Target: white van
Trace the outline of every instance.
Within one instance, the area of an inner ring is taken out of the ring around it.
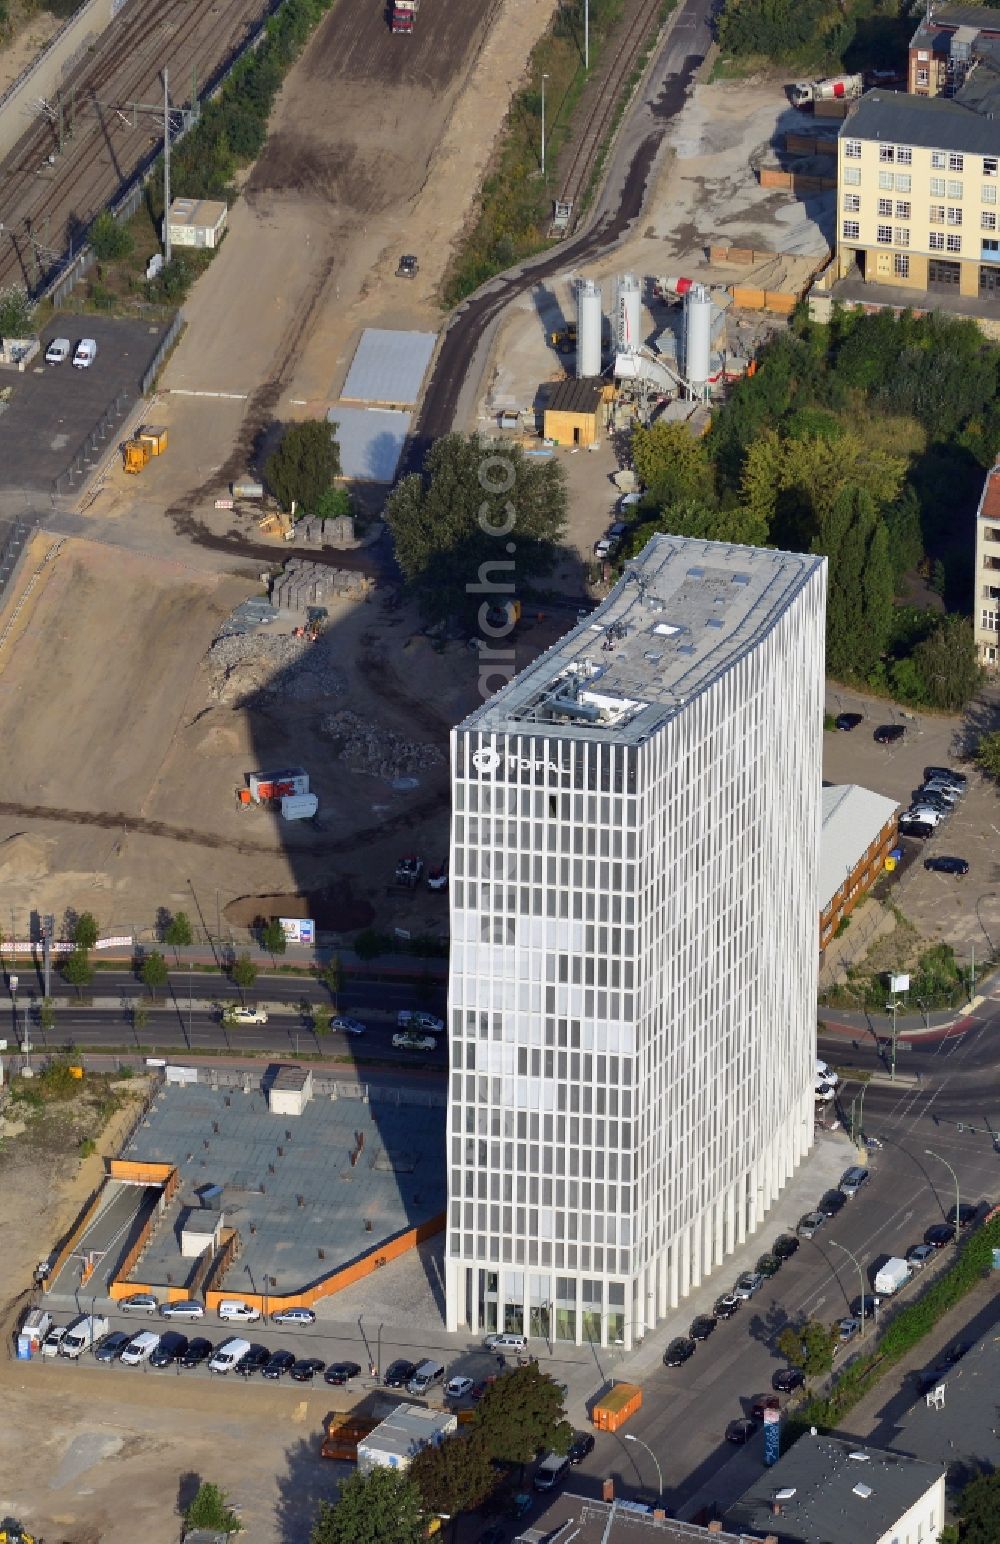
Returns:
[[[570,1467],[570,1461],[568,1456],[549,1453],[543,1460],[533,1479],[533,1486],[538,1491],[546,1491],[554,1489],[568,1474]]]
[[[148,1362],[152,1353],[158,1346],[161,1338],[158,1333],[151,1331],[142,1331],[133,1338],[121,1353],[120,1360],[124,1365],[135,1366]]]
[[[413,1395],[426,1395],[432,1387],[442,1381],[445,1371],[444,1366],[432,1360],[425,1360],[416,1368],[407,1385],[407,1391]]]
[[[516,1333],[499,1333],[488,1335],[483,1342],[486,1349],[496,1352],[509,1352],[522,1353],[527,1349],[528,1341],[524,1335]]]
[[[98,350],[96,340],[89,338],[82,338],[77,344],[72,361],[73,366],[79,368],[89,368],[96,358]]]
[[[220,1320],[225,1320],[250,1323],[258,1321],[261,1317],[260,1309],[241,1300],[223,1300],[218,1307],[218,1316]]]
[[[64,1357],[75,1359],[79,1358],[85,1350],[90,1350],[108,1332],[109,1324],[107,1318],[95,1315],[82,1317],[70,1325],[59,1346],[59,1354]]]
[[[233,1337],[221,1342],[208,1364],[209,1370],[216,1373],[225,1374],[236,1368],[239,1363],[251,1348],[251,1344],[248,1340],[237,1337]]]

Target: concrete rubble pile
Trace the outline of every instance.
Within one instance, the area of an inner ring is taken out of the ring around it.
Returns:
[[[271,600],[274,606],[287,611],[300,612],[314,606],[323,606],[340,599],[361,599],[374,588],[374,580],[370,575],[351,570],[332,568],[325,564],[302,558],[293,558],[287,564],[284,571],[272,581]]]
[[[324,733],[341,742],[336,754],[351,770],[391,780],[403,775],[408,775],[440,766],[445,762],[445,753],[436,746],[411,742],[383,726],[365,721],[348,709],[323,717],[320,727]]]
[[[245,703],[257,698],[304,701],[340,695],[346,688],[346,676],[335,662],[335,644],[331,635],[322,633],[316,642],[286,634],[251,634],[216,638],[205,659],[210,679],[209,694],[220,702]]]

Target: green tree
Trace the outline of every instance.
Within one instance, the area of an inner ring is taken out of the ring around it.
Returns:
[[[323,420],[305,420],[288,426],[277,449],[269,456],[264,466],[265,482],[285,510],[290,510],[293,500],[303,513],[312,513],[340,471],[339,447],[330,424]]]
[[[305,1003],[304,1007],[310,1018],[313,1031],[319,1038],[331,1033],[331,1010],[327,1004],[322,1003]]]
[[[776,1346],[792,1366],[800,1367],[807,1377],[817,1377],[828,1373],[832,1369],[835,1343],[835,1332],[817,1320],[810,1320],[794,1326],[788,1325],[777,1335]]]
[[[886,646],[893,618],[893,576],[886,528],[866,490],[844,488],[820,519],[812,551],[829,557],[826,662],[828,672],[837,679],[866,678],[874,671]]]
[[[551,568],[554,547],[564,532],[567,508],[565,475],[557,460],[530,461],[519,447],[502,448],[476,434],[469,436],[452,433],[435,442],[425,461],[423,473],[406,476],[392,491],[384,513],[393,536],[397,561],[407,582],[415,588],[425,614],[438,620],[458,615],[473,627],[489,607],[513,598],[525,582]]]
[[[426,1446],[415,1457],[408,1474],[419,1491],[426,1511],[455,1518],[461,1513],[474,1510],[482,1505],[497,1487],[499,1476],[493,1465],[487,1445],[477,1429],[473,1428],[468,1435],[457,1435],[446,1439],[439,1444]]]
[[[983,671],[978,661],[971,624],[968,619],[957,615],[945,616],[931,634],[914,648],[912,658],[924,686],[925,700],[933,707],[949,711],[961,710],[976,693],[983,679]]]
[[[140,978],[153,997],[166,986],[168,981],[168,968],[164,956],[158,951],[151,951],[143,960],[140,970]]]
[[[565,1453],[573,1439],[573,1429],[565,1419],[562,1388],[533,1361],[499,1379],[487,1389],[478,1407],[476,1429],[481,1433],[491,1458],[517,1463],[527,1463],[542,1449]]]
[[[87,911],[80,914],[76,920],[73,931],[73,942],[77,948],[86,952],[93,948],[99,935],[98,925],[92,913]]]
[[[132,1001],[131,1013],[133,1033],[138,1037],[145,1031],[149,1020],[149,1010],[143,1002],[137,998]]]
[[[24,338],[31,335],[35,326],[35,314],[26,290],[20,285],[12,285],[0,290],[0,338]]]
[[[287,940],[279,918],[270,918],[260,930],[260,940],[262,945],[272,956],[285,954],[287,947]]]
[[[258,971],[256,966],[247,953],[243,953],[233,961],[230,972],[232,980],[240,992],[242,997],[252,988],[257,978]]]
[[[318,518],[323,519],[334,519],[353,514],[353,502],[351,496],[345,487],[339,485],[325,490],[317,501],[315,508],[310,512]]]
[[[976,762],[983,772],[995,779],[1000,780],[1000,732],[993,732],[981,736],[976,753]]]
[[[76,988],[78,996],[82,996],[83,989],[92,983],[94,975],[94,971],[86,951],[78,947],[64,957],[62,965],[62,974],[67,983]]]
[[[409,1475],[378,1466],[368,1476],[355,1472],[342,1483],[337,1503],[320,1502],[317,1516],[310,1533],[309,1544],[422,1544],[426,1537],[426,1523],[421,1514],[420,1493]]]
[[[743,545],[762,546],[768,542],[768,527],[761,518],[738,506],[722,509],[691,498],[666,507],[653,519],[635,528],[628,542],[627,555],[637,555],[657,532],[685,537]]]
[[[229,1504],[227,1494],[218,1486],[209,1482],[203,1482],[185,1512],[184,1521],[186,1530],[202,1529],[229,1534],[234,1534],[242,1531],[242,1524]]]
[[[956,1509],[961,1520],[960,1538],[963,1544],[995,1544],[1000,1535],[1000,1472],[979,1474],[964,1487],[959,1497]]]
[[[714,469],[704,440],[696,438],[685,425],[659,422],[648,428],[637,427],[632,436],[632,456],[636,474],[648,492],[650,500],[661,507],[687,500],[714,502],[715,492]]]
[[[164,942],[175,950],[175,959],[179,960],[178,950],[183,947],[189,947],[193,941],[193,929],[188,915],[183,911],[179,911],[171,919],[164,933]]]
[[[130,256],[134,245],[132,236],[128,229],[121,225],[109,211],[102,211],[92,223],[88,236],[89,243],[98,261],[105,262],[120,260]]]
[[[41,1029],[47,1034],[51,1033],[56,1023],[56,1006],[54,1000],[50,997],[44,997],[39,1004],[38,1019]]]
[[[338,1002],[339,996],[343,989],[344,975],[343,968],[339,956],[333,955],[324,967],[321,973],[321,978],[326,986],[335,1010]]]

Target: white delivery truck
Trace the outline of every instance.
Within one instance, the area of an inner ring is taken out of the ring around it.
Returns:
[[[874,1293],[879,1296],[891,1296],[909,1281],[912,1275],[911,1267],[904,1258],[892,1257],[886,1261],[874,1277]]]
[[[81,1317],[71,1323],[59,1346],[59,1355],[76,1360],[87,1350],[92,1350],[102,1336],[108,1332],[109,1325],[106,1317],[95,1315]]]

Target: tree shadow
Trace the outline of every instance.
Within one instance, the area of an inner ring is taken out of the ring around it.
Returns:
[[[183,1471],[178,1477],[177,1505],[176,1510],[182,1518],[196,1496],[202,1482],[200,1474],[194,1471]]]
[[[340,1484],[354,1472],[354,1464],[321,1459],[319,1452],[321,1438],[315,1435],[308,1438],[298,1438],[287,1448],[285,1472],[277,1477],[278,1498],[275,1507],[274,1536],[284,1544],[302,1544],[308,1537],[321,1501],[336,1502]]]

